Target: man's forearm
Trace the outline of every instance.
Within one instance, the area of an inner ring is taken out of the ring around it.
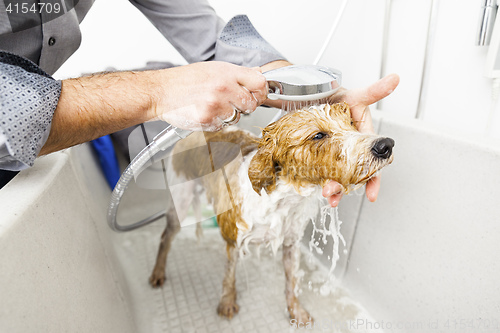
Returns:
[[[98,74],[81,78],[64,80],[62,84],[62,89],[59,101],[52,120],[50,134],[40,153],[42,155],[73,146],[151,119],[154,113],[156,91],[157,87],[155,83],[159,74],[153,70],[144,72],[122,72]]]
[[[175,126],[191,130],[219,130],[223,125],[223,121],[233,114],[235,109],[252,111],[266,99],[265,79],[258,69],[245,68],[227,63],[214,61],[193,64],[161,70],[137,72],[122,72],[101,74],[63,81],[61,95],[53,119],[49,137],[41,151],[42,155],[73,146],[155,118],[161,119]]]
[[[165,104],[164,99],[167,95],[177,100],[181,99],[179,95],[172,91],[180,84],[175,80],[185,77],[189,77],[185,70],[189,70],[191,73],[200,74],[200,69],[191,65],[171,69],[155,71],[125,72],[105,73],[73,79],[64,80],[58,104],[53,117],[49,136],[39,155],[44,155],[95,139],[99,137],[152,119],[158,115],[156,108],[158,104]],[[290,65],[289,62],[280,60],[269,63],[262,67],[263,71]],[[273,106],[281,107],[281,102],[268,100],[269,104]],[[164,91],[165,84],[171,83],[170,91]],[[196,82],[192,82],[193,90],[200,90],[193,86]],[[168,109],[163,105],[164,112]],[[158,103],[161,98],[163,103]]]

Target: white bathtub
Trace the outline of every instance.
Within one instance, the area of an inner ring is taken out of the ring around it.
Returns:
[[[354,299],[367,308],[373,319],[351,323],[351,331],[439,332],[500,332],[500,264],[496,257],[500,250],[500,146],[469,137],[463,133],[447,133],[417,121],[400,120],[380,112],[373,112],[379,132],[395,139],[395,161],[383,173],[383,184],[377,203],[370,203],[361,195],[348,196],[342,200],[339,214],[342,221],[342,232],[347,242],[347,253],[342,253],[335,272]],[[137,296],[138,283],[124,262],[130,254],[124,252],[123,243],[133,244],[138,234],[116,234],[108,228],[105,217],[110,193],[87,144],[38,159],[33,169],[24,171],[0,191],[0,332],[144,332],[163,331],[160,324],[140,313],[152,299]],[[150,267],[133,270],[146,285]],[[180,324],[178,331],[198,331],[192,327],[184,329]],[[231,324],[224,324],[227,330],[231,330]],[[153,228],[161,232],[161,224]]]

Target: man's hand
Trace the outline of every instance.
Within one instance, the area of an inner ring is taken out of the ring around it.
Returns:
[[[261,104],[267,99],[267,83],[259,68],[247,68],[223,62],[202,62],[161,71],[164,75],[157,83],[167,83],[160,87],[154,116],[166,121],[174,126],[186,129],[214,131],[221,129],[224,120],[230,118],[237,109],[235,124],[239,119],[241,113],[251,113]]]
[[[328,103],[336,103],[345,101],[350,107],[352,117],[359,131],[365,133],[374,133],[371,114],[368,106],[384,98],[393,92],[399,83],[399,76],[394,73],[383,78],[371,85],[363,89],[341,90],[328,99]],[[337,182],[333,181],[324,186],[322,194],[328,199],[329,204],[333,207],[337,206],[342,196],[341,187]],[[366,186],[366,195],[370,202],[376,201],[380,187],[380,176],[370,178]]]

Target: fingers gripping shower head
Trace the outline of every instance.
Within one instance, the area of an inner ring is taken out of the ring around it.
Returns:
[[[341,85],[341,80],[342,76],[340,71],[321,66],[309,65],[294,65],[276,69],[263,73],[268,82],[269,90],[267,97],[272,100],[297,101],[313,101],[328,97],[335,93]]]

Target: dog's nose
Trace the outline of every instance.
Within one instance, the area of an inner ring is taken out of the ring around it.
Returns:
[[[374,144],[371,150],[374,155],[379,158],[386,159],[390,157],[392,153],[392,147],[393,149],[395,143],[393,139],[389,138],[384,138],[377,140]]]

